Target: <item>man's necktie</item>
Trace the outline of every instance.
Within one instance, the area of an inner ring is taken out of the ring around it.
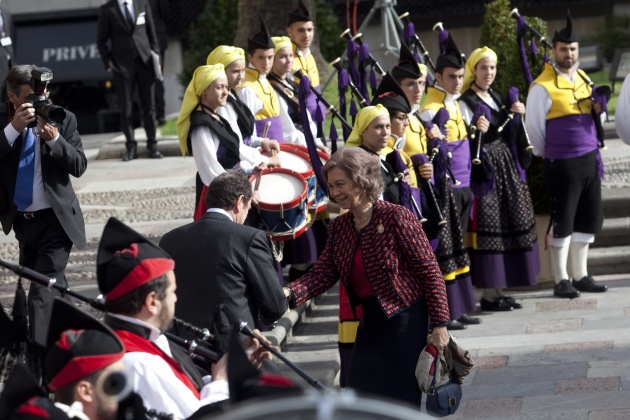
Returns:
[[[24,137],[22,150],[21,152],[14,194],[14,201],[19,211],[23,211],[33,203],[33,187],[35,167],[35,138],[31,129],[27,129],[26,135]]]
[[[124,3],[125,17],[129,26],[132,31],[134,27],[134,22],[129,8],[129,4],[126,0]]]

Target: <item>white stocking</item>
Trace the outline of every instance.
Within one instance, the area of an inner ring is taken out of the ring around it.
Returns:
[[[567,271],[567,266],[569,250],[569,244],[561,247],[551,246],[549,248],[550,250],[551,262],[555,283],[558,284],[562,280],[569,278]]]
[[[581,242],[571,242],[570,247],[571,273],[572,278],[577,281],[588,275],[587,268],[588,251],[589,247],[589,243]]]

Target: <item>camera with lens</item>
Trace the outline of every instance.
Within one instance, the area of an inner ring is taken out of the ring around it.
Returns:
[[[34,67],[31,73],[31,87],[34,93],[28,96],[27,101],[31,103],[35,109],[35,114],[45,119],[47,122],[56,127],[60,127],[66,116],[66,112],[62,107],[54,105],[47,95],[46,90],[48,84],[53,78],[53,70],[43,67]],[[32,128],[36,126],[38,122],[34,121],[27,127]]]

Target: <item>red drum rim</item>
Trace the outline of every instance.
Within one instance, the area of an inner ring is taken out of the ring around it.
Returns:
[[[280,150],[297,156],[304,160],[311,166],[308,170],[301,172],[296,172],[301,174],[305,178],[309,178],[314,176],[314,172],[310,158],[308,154],[307,150],[302,149],[303,146],[287,143],[280,143]]]
[[[261,171],[261,177],[270,173],[280,173],[293,176],[303,183],[303,191],[295,198],[288,202],[276,204],[277,203],[268,203],[261,200],[258,204],[258,207],[262,209],[275,211],[283,209],[286,210],[294,208],[300,205],[301,202],[306,200],[308,189],[308,185],[304,177],[298,172],[289,169],[276,167],[272,168],[266,168]],[[255,175],[251,175],[248,182],[252,183],[255,179]]]
[[[309,163],[310,161],[310,156],[308,153],[308,149],[307,147],[302,145],[293,144],[290,146],[293,146],[304,153],[309,157]],[[320,158],[327,162],[330,158],[327,154],[322,151],[318,149],[317,152]]]
[[[291,233],[286,232],[278,234],[270,234],[268,231],[267,234],[271,239],[272,241],[279,242],[292,240],[297,238],[307,230],[308,226],[308,219],[303,224],[294,229]]]
[[[319,202],[315,204],[310,205],[309,208],[309,212],[312,213],[319,213],[325,210],[328,204],[329,201],[326,197],[326,199]]]

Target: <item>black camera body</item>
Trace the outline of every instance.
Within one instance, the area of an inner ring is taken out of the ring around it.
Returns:
[[[31,73],[31,86],[34,93],[28,96],[27,101],[31,103],[35,109],[35,114],[45,119],[47,122],[56,127],[60,127],[66,116],[65,110],[61,107],[54,105],[47,95],[46,90],[48,84],[53,78],[53,70],[43,67],[34,67]],[[36,126],[38,122],[34,121],[27,127],[32,128]]]

